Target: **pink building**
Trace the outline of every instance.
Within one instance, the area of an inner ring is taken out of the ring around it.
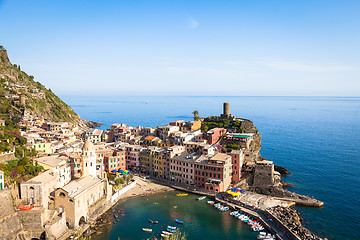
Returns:
[[[70,163],[71,175],[72,179],[76,178],[80,178],[82,175],[82,167],[81,158],[79,154],[75,154],[70,153],[66,154],[63,155],[67,155],[69,158]]]
[[[163,174],[165,178],[170,179],[171,175],[171,159],[174,157],[178,156],[184,152],[185,152],[185,147],[180,145],[177,145],[167,148],[165,159],[164,157],[163,162],[163,166],[164,172]]]
[[[117,150],[108,148],[109,149],[105,149],[97,150],[96,153],[97,161],[102,161],[104,168],[105,172],[110,172],[114,170],[118,170],[121,169],[125,170],[126,168],[125,151],[121,150]]]
[[[221,136],[225,134],[226,133],[226,129],[222,128],[215,128],[210,130],[205,133],[203,133],[203,139],[205,139],[206,140],[208,144],[213,144],[217,143],[220,140]]]
[[[195,163],[195,184],[205,188],[207,190],[211,191],[220,192],[224,191],[228,188],[231,183],[232,177],[232,169],[231,156],[223,153],[219,153],[213,156],[205,156],[203,155],[198,158]]]
[[[144,149],[145,149],[144,147],[137,145],[127,145],[126,144],[125,149],[126,168],[128,170],[136,171],[134,170],[139,170],[140,166],[140,152]]]
[[[242,163],[243,165],[244,154],[242,150],[232,150],[230,154],[231,155],[232,165],[232,182],[236,182],[240,181],[241,175]]]
[[[194,171],[195,161],[201,156],[196,153],[192,153],[184,152],[183,153],[170,159],[170,179],[177,182],[188,184],[193,184],[194,182]]]

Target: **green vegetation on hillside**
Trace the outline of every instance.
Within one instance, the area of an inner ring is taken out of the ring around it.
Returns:
[[[0,45],[0,114],[4,115],[5,114],[19,118],[23,113],[25,109],[30,110],[36,116],[45,118],[49,121],[53,121],[57,122],[64,121],[76,123],[80,120],[79,116],[65,103],[50,90],[40,83],[35,81],[33,76],[29,75],[21,70],[20,66],[15,64],[11,64],[8,58],[7,51]],[[26,102],[25,106],[21,105],[18,99],[21,95],[25,96]],[[13,94],[17,96],[17,98],[6,98],[5,94]]]
[[[9,60],[6,49],[0,45],[0,120],[5,120],[5,126],[0,126],[0,152],[9,153],[13,152],[16,159],[0,164],[0,170],[4,171],[6,178],[6,182],[11,183],[21,179],[26,180],[36,175],[44,169],[38,165],[33,165],[31,159],[37,155],[36,149],[29,149],[25,146],[27,142],[26,138],[21,137],[19,123],[23,116],[28,113],[35,117],[42,117],[49,121],[60,122],[64,121],[77,124],[81,118],[66,104],[49,89],[40,83],[35,81],[33,76],[29,75],[23,71],[19,65],[13,64]],[[25,103],[20,100],[25,99]]]
[[[233,129],[237,132],[239,133],[243,133],[256,132],[257,134],[257,130],[255,126],[254,128],[253,122],[249,120],[241,120],[243,121],[237,120],[230,120],[230,119],[211,116],[211,117],[206,118],[203,120],[201,130],[204,132],[214,128],[218,128]]]

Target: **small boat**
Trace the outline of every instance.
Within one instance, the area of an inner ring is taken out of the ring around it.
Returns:
[[[167,228],[174,230],[176,230],[176,227],[168,225]]]
[[[257,239],[274,239],[274,236],[273,235],[269,233],[265,234],[262,234],[262,231],[257,237]]]
[[[149,219],[149,222],[153,224],[158,224],[158,221],[153,220]]]
[[[33,207],[33,205],[29,205],[31,204],[27,205],[20,205],[18,206],[18,210],[23,211],[31,210]]]
[[[187,196],[189,194],[187,193],[179,193],[175,195],[179,197]]]
[[[202,201],[202,200],[206,199],[206,196],[204,196],[197,198],[198,201]]]
[[[170,235],[162,234],[161,235],[162,238],[167,238],[165,239],[169,238]]]
[[[170,229],[166,229],[166,231],[168,231],[170,233],[176,233],[176,230]]]
[[[162,234],[170,235],[174,234],[167,231],[162,231]]]
[[[214,201],[207,201],[208,204],[213,205],[214,203]]]
[[[152,232],[152,229],[148,228],[143,228],[141,229],[145,232]]]
[[[179,224],[183,224],[183,221],[178,219],[175,219],[175,222]]]

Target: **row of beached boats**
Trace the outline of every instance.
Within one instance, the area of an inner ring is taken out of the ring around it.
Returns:
[[[219,203],[215,204],[214,203],[214,207],[219,210],[224,212],[229,210],[229,207],[227,206],[223,206]]]
[[[256,220],[251,219],[250,217],[238,211],[233,211],[235,212],[231,212],[230,215],[248,224],[253,231],[258,232],[260,232],[257,238],[260,239],[267,240],[271,240],[275,239],[275,235],[274,237],[272,234],[264,232],[263,229],[264,231],[264,228],[260,222]],[[263,231],[263,232],[261,232],[259,231]]]
[[[172,234],[176,233],[176,227],[168,225],[166,229],[161,231],[160,236],[163,238],[169,238]],[[145,232],[151,232],[154,231],[150,228],[143,228],[141,229]],[[175,222],[179,224],[183,224],[184,223],[183,221],[178,219],[174,219]],[[158,221],[153,220],[149,219],[149,222],[153,224],[158,224]]]
[[[177,229],[176,231],[176,227],[168,225],[166,231],[161,231],[160,235],[161,237],[166,239],[170,237],[172,234],[176,233]]]

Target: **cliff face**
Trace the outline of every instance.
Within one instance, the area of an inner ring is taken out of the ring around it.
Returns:
[[[0,110],[1,118],[5,119],[10,118],[9,120],[16,122],[24,113],[30,113],[39,117],[43,117],[48,121],[60,122],[65,121],[80,125],[81,126],[92,126],[96,125],[82,119],[65,103],[50,90],[40,83],[35,81],[33,76],[29,75],[21,70],[20,66],[11,63],[8,57],[7,52],[1,45],[0,48]]]

